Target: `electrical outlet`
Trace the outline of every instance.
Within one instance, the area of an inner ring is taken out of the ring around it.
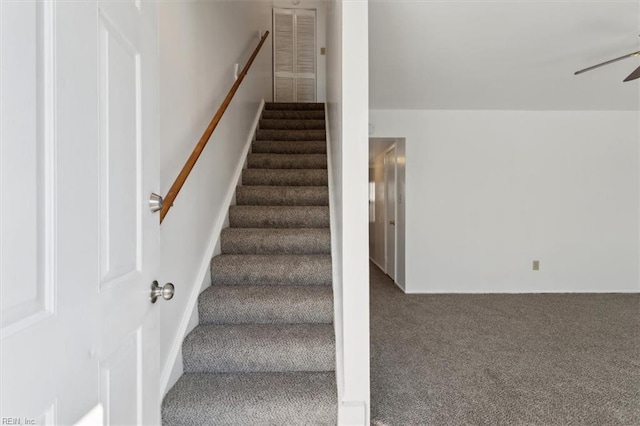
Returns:
[[[540,268],[540,261],[538,260],[533,260],[533,269],[534,271],[538,271]]]
[[[325,47],[321,47],[320,49],[320,53],[321,55],[325,55],[326,53],[326,49]]]

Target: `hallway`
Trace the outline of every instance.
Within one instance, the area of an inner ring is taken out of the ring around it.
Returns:
[[[548,425],[571,424],[640,424],[640,396],[637,386],[640,378],[640,294],[471,294],[406,295],[378,268],[371,264],[371,415],[373,425],[402,425],[523,424]]]

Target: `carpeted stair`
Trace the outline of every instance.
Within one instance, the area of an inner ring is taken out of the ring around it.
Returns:
[[[241,183],[236,192],[236,204],[229,209],[230,227],[222,230],[220,240],[222,253],[211,260],[212,285],[200,295],[198,303],[199,324],[183,341],[184,374],[165,397],[162,406],[163,425],[329,425],[337,424],[337,393],[335,377],[335,344],[333,324],[332,271],[331,267],[325,122],[323,104],[300,104],[266,103]]]

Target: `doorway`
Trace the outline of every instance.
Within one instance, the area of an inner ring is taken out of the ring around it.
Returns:
[[[369,145],[369,222],[370,260],[395,282],[401,289],[405,289],[405,195],[405,138],[371,138]]]
[[[317,41],[316,36],[317,30],[316,11],[312,9],[289,9],[273,8],[273,15],[274,42],[273,51],[273,65],[274,69],[273,78],[273,97],[275,102],[316,102],[317,97],[316,88],[317,67],[316,48]]]

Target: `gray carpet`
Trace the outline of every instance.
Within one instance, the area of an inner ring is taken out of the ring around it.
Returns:
[[[267,104],[242,177],[242,185],[236,190],[236,204],[229,211],[230,227],[222,230],[220,237],[221,254],[211,260],[212,286],[201,294],[198,301],[199,325],[186,336],[182,348],[184,374],[162,401],[162,425],[335,425],[337,421],[337,390],[335,376],[335,344],[333,320],[332,274],[323,104]]]
[[[335,376],[334,372],[315,373],[256,373],[192,374],[184,375],[165,398],[163,405],[163,425],[197,425],[206,426],[229,425],[325,425],[336,424],[336,413]]]
[[[371,265],[371,403],[373,425],[640,425],[640,294],[420,295],[405,295],[376,267]]]
[[[320,228],[329,227],[329,210],[328,206],[231,206],[229,213],[230,227],[236,227],[259,228],[279,228],[295,226],[297,228]]]
[[[253,153],[278,153],[282,154],[299,153],[306,153],[311,154],[326,153],[326,143],[323,141],[303,141],[302,145],[299,141],[254,141],[252,149]]]

